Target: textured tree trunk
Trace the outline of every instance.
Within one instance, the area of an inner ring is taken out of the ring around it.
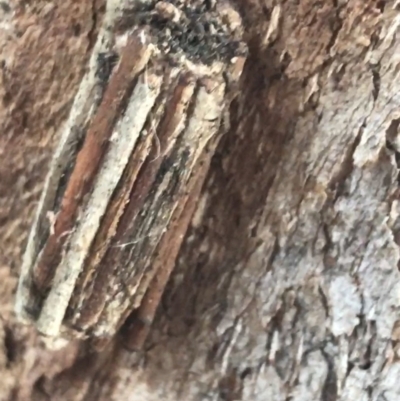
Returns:
[[[128,350],[122,332],[116,333],[102,350],[94,350],[90,341],[78,338],[60,342],[58,349],[48,349],[34,326],[20,324],[14,313],[16,290],[28,236],[51,161],[79,87],[85,74],[107,11],[103,0],[82,1],[62,0],[52,1],[0,1],[1,96],[0,115],[0,250],[1,298],[0,400],[155,400],[241,400],[306,401],[363,400],[396,401],[400,399],[400,276],[398,271],[400,236],[398,164],[400,160],[398,130],[400,119],[400,4],[396,1],[239,0],[234,4],[243,20],[248,56],[239,82],[227,100],[230,116],[210,162],[200,186],[190,185],[186,188],[197,201],[189,225],[185,224],[178,248],[166,249],[157,263],[174,267],[147,338],[141,350]]]

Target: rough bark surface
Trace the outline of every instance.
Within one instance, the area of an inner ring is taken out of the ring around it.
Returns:
[[[231,129],[220,142],[176,266],[143,353],[130,353],[121,347],[119,337],[102,353],[91,352],[86,343],[72,342],[56,351],[47,351],[32,327],[17,324],[13,312],[14,294],[26,239],[59,128],[65,119],[88,60],[104,10],[102,1],[29,1],[0,2],[1,95],[0,228],[1,319],[0,400],[256,400],[378,400],[397,401],[400,396],[400,318],[400,277],[398,269],[400,236],[398,167],[400,146],[398,131],[400,119],[399,39],[400,7],[397,1],[240,0],[238,5],[244,20],[250,53],[240,83],[239,96],[231,108]]]

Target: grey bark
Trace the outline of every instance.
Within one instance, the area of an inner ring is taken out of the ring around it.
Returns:
[[[316,400],[379,400],[396,401],[400,398],[399,323],[400,312],[398,167],[400,102],[399,57],[399,6],[396,1],[242,1],[237,5],[243,17],[250,52],[240,84],[239,96],[231,108],[231,130],[219,143],[199,204],[143,354],[133,354],[121,347],[118,335],[112,347],[101,353],[92,353],[84,343],[73,342],[56,351],[47,351],[32,327],[18,325],[12,311],[13,295],[29,226],[59,128],[64,120],[91,51],[103,10],[101,2],[15,2],[0,9],[2,19],[0,41],[3,71],[1,78],[0,190],[1,332],[4,347],[0,353],[0,399],[5,400],[245,400],[301,401]]]

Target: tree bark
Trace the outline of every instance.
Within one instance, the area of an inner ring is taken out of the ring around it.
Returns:
[[[398,269],[400,236],[398,167],[400,150],[398,128],[400,119],[399,38],[400,7],[397,1],[354,0],[344,1],[261,1],[239,0],[235,4],[244,24],[248,56],[230,108],[229,125],[217,145],[171,275],[143,349],[133,352],[125,347],[122,333],[117,333],[103,350],[95,352],[87,340],[75,339],[60,342],[58,349],[49,350],[33,325],[21,325],[13,312],[17,282],[21,272],[22,257],[51,159],[94,48],[106,11],[104,0],[74,2],[70,0],[46,2],[13,1],[0,3],[1,93],[0,118],[2,129],[0,140],[0,243],[1,301],[0,400],[12,400],[236,400],[398,400],[400,396],[400,330],[400,277]]]

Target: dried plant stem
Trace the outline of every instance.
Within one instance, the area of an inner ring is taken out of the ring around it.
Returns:
[[[238,35],[225,26],[217,10],[195,0],[190,10],[185,4],[179,11],[173,3],[159,2],[145,6],[150,8],[134,14],[133,26],[120,35],[116,33],[122,23],[106,17],[107,33],[114,22],[114,37],[106,42],[101,34],[95,49],[96,57],[83,81],[53,160],[27,248],[18,291],[16,308],[19,316],[33,320],[41,333],[52,338],[61,335],[90,337],[103,343],[113,337],[133,310],[137,310],[138,322],[151,322],[176,260],[204,181],[215,146],[226,129],[227,112],[233,96],[230,85],[239,79],[244,57],[238,55],[238,40],[228,41]],[[217,24],[214,36],[200,36],[197,49],[181,40],[192,33],[190,17],[194,15],[198,24],[206,16]],[[137,348],[142,342],[146,332],[133,325],[131,345]],[[180,36],[166,36],[158,28],[163,21],[172,28],[181,30]],[[176,11],[174,16],[188,14],[181,20],[169,20],[165,10]]]

